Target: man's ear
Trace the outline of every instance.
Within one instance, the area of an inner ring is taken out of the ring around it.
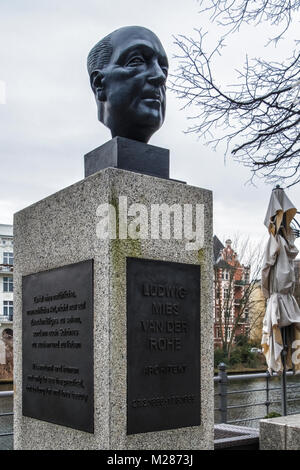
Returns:
[[[106,101],[106,98],[104,90],[104,76],[103,72],[99,70],[94,70],[96,71],[93,71],[90,77],[90,80],[91,86],[96,97],[98,101]]]

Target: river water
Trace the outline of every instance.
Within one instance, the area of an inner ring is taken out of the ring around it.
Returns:
[[[265,403],[266,399],[266,379],[262,378],[256,379],[250,377],[246,380],[237,380],[229,381],[228,386],[228,392],[238,391],[240,393],[234,394],[229,394],[227,398],[227,406],[248,405],[258,403]],[[227,422],[234,420],[243,420],[233,424],[258,428],[260,420],[252,418],[261,418],[265,417],[267,413],[267,409],[265,405],[257,405],[249,407],[245,407],[237,409],[228,409]],[[287,396],[288,400],[296,400],[288,402],[287,409],[288,414],[300,413],[300,375],[296,376],[287,376],[288,389]],[[269,401],[280,403],[272,403],[269,407],[269,412],[276,412],[282,414],[281,403],[281,379],[278,377],[271,377],[269,384]],[[219,407],[219,398],[216,394],[218,393],[218,384],[215,383],[215,409]],[[220,423],[220,412],[215,410],[215,423]],[[262,389],[264,390],[249,392],[256,389]]]
[[[266,400],[266,379],[253,379],[250,377],[243,381],[237,380],[230,381],[228,387],[228,392],[238,391],[238,394],[228,394],[228,406],[237,405],[248,405],[258,403],[264,403]],[[263,418],[266,414],[266,405],[256,405],[237,409],[228,409],[227,421],[238,420],[243,420],[234,424],[258,428],[260,420],[252,418]],[[293,387],[288,389],[288,399],[296,400],[288,403],[288,414],[300,413],[300,376],[289,376],[287,379],[288,385]],[[274,411],[282,414],[281,405],[281,382],[279,377],[272,377],[270,380],[270,390],[269,397],[270,401],[278,401],[279,403],[272,403],[269,408],[269,412]],[[13,425],[13,420],[11,415],[4,417],[0,417],[0,433],[11,432]],[[0,398],[0,413],[11,412],[13,407],[13,398]],[[0,437],[0,450],[9,450],[13,448],[13,436],[7,437]],[[219,408],[218,386],[215,382],[215,408]],[[0,384],[0,391],[12,390],[13,384]],[[220,423],[220,415],[219,411],[215,411],[215,423]],[[248,392],[255,389],[264,389],[259,391]]]

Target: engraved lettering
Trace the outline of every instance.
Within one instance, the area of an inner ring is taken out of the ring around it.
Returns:
[[[185,373],[187,368],[186,364],[169,364],[165,365],[161,364],[157,364],[155,365],[148,365],[144,367],[143,371],[144,375],[148,376],[167,375],[183,374]]]
[[[136,399],[131,402],[131,406],[134,408],[147,407],[166,407],[174,405],[190,405],[194,403],[196,398],[195,395],[187,395],[179,396],[174,395],[170,396],[164,397],[142,398]]]
[[[184,299],[187,295],[187,291],[184,287],[175,285],[148,284],[143,284],[143,296],[162,297],[175,298]]]
[[[165,303],[152,302],[152,314],[163,315],[178,315],[179,313],[179,304]]]
[[[93,405],[93,311],[92,307],[93,297],[93,262],[89,260],[60,268],[23,277],[23,348],[24,352],[23,373],[23,390],[26,395],[26,399],[23,403],[23,415],[71,427],[92,433],[94,428]],[[62,400],[66,403],[62,406],[57,403]],[[81,282],[82,277],[86,282]],[[64,289],[64,284],[69,287]]]
[[[127,258],[127,349],[128,353],[127,372],[127,434],[174,429],[185,426],[196,426],[200,424],[200,274],[199,266],[178,263],[131,258]],[[183,413],[177,413],[179,407],[185,408]]]
[[[160,337],[158,338],[150,337],[148,341],[150,351],[158,351],[162,352],[167,351],[177,351],[181,350],[182,345],[181,343],[181,339],[176,337],[172,338]]]
[[[157,333],[187,333],[187,322],[185,321],[165,321],[151,320],[147,320],[145,321],[141,321],[141,323],[142,331],[146,332]]]

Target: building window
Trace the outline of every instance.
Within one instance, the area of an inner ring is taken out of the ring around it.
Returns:
[[[225,298],[229,298],[229,289],[225,288],[224,290],[223,288],[223,297]]]
[[[222,276],[223,279],[225,280],[229,280],[229,272],[226,270],[224,270]]]
[[[3,277],[3,292],[13,292],[13,278],[11,277]]]
[[[13,258],[14,260],[13,253],[11,252],[4,252],[3,255],[3,264],[13,265]]]
[[[228,328],[226,332],[226,340],[229,341],[230,341],[231,337],[231,328]]]
[[[6,316],[12,317],[13,315],[13,301],[3,301],[3,315]]]

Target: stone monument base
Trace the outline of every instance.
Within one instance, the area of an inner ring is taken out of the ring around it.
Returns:
[[[213,448],[214,403],[212,372],[213,368],[212,195],[210,191],[168,180],[117,169],[107,168],[17,213],[14,220],[15,271],[14,276],[14,348],[15,362],[14,439],[15,449],[111,449],[188,450]],[[162,203],[162,225],[154,217]],[[190,228],[191,217],[197,213]]]
[[[299,451],[300,447],[300,414],[294,414],[296,415],[285,416],[268,419],[262,419],[260,422],[260,431],[259,436],[260,450],[290,450]]]

